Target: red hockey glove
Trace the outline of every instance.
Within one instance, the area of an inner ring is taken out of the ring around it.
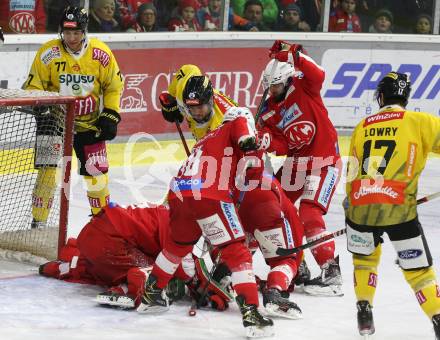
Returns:
[[[281,41],[281,42],[278,43],[278,46],[286,47],[290,47],[288,49],[282,48],[280,49],[276,52],[277,47],[274,47],[277,42],[275,42],[270,51],[270,56],[282,62],[287,62],[293,64],[297,64],[299,55],[299,52],[303,52],[303,47],[299,44],[295,44],[291,45]]]
[[[269,57],[272,58],[278,53],[281,51],[286,50],[287,52],[288,48],[289,50],[290,44],[284,41],[280,40],[276,40],[272,46],[269,51]]]
[[[176,99],[168,93],[164,92],[159,95],[159,100],[161,104],[162,108],[162,114],[165,120],[172,123],[176,122],[182,123],[184,118],[183,117],[178,108]]]

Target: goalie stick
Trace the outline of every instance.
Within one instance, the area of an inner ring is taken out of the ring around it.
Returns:
[[[285,248],[279,247],[266,238],[263,233],[258,230],[259,229],[255,230],[255,236],[259,243],[272,252],[274,252],[280,256],[286,256],[294,254],[302,250],[310,248],[316,245],[342,235],[346,233],[346,228],[344,228],[328,234],[320,238],[310,242],[294,248]],[[433,194],[426,196],[417,200],[417,205],[427,202],[440,197],[440,192],[438,192]]]

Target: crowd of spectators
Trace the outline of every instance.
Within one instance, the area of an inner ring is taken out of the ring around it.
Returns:
[[[213,31],[222,30],[222,12],[223,0],[89,0],[89,32],[146,32],[169,31]],[[433,21],[432,17],[434,0],[331,0],[330,16],[328,22],[328,32],[401,33],[433,34]],[[230,7],[228,11],[228,30],[249,31],[273,31],[294,32],[323,31],[323,22],[324,0],[230,0]],[[59,19],[63,10],[67,5],[84,6],[85,0],[0,0],[0,24],[6,33],[34,33],[57,32]]]

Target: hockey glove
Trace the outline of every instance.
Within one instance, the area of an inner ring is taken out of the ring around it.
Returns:
[[[160,102],[162,107],[162,113],[165,120],[172,123],[177,122],[182,123],[184,118],[182,114],[180,112],[178,108],[176,99],[168,93],[165,92],[160,94],[159,99]]]
[[[256,150],[258,149],[258,145],[257,144],[256,139],[254,136],[250,136],[244,139],[239,142],[239,148],[244,152]]]
[[[50,107],[46,105],[39,105],[41,106],[36,106],[32,107],[32,110],[34,114],[39,115],[44,115],[49,113],[50,109]]]
[[[98,119],[96,123],[96,127],[101,131],[99,136],[101,140],[111,140],[115,138],[117,133],[117,126],[121,119],[120,115],[115,111],[110,109],[104,108],[104,110],[99,114]]]
[[[270,50],[269,56],[278,60],[282,62],[287,62],[295,65],[298,63],[299,53],[304,51],[302,45],[298,44],[293,44],[291,45],[283,41],[277,40],[274,44]]]

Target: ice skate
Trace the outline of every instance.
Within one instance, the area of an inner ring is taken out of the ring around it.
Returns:
[[[137,309],[137,312],[145,314],[150,313],[159,313],[164,312],[169,310],[169,299],[164,289],[161,289],[156,286],[157,278],[151,274],[145,284],[144,294],[142,296],[141,302]]]
[[[340,270],[339,261],[339,256],[332,260],[331,260],[324,264],[321,269],[321,275],[311,280],[304,283],[304,292],[310,295],[319,296],[343,296],[342,287],[342,278]]]
[[[272,288],[263,290],[263,303],[266,310],[269,315],[291,319],[302,319],[302,311],[295,302],[289,301],[289,293],[285,292],[280,292],[278,289]]]
[[[357,304],[358,313],[357,311],[358,328],[360,335],[365,339],[370,339],[372,334],[374,334],[375,330],[373,316],[372,312],[372,308],[368,301],[358,301]]]
[[[435,336],[436,336],[436,340],[440,340],[440,314],[438,314],[433,316],[432,320],[434,328]]]
[[[243,296],[240,295],[236,297],[236,301],[238,305],[243,318],[243,325],[246,330],[246,336],[249,338],[266,337],[274,335],[273,322],[271,319],[267,318],[260,314],[256,305],[250,304],[246,304]]]
[[[123,292],[122,289],[115,289],[112,287],[105,292],[98,294],[95,300],[98,304],[105,306],[109,306],[124,309],[131,309],[135,308],[135,300],[131,297]]]

